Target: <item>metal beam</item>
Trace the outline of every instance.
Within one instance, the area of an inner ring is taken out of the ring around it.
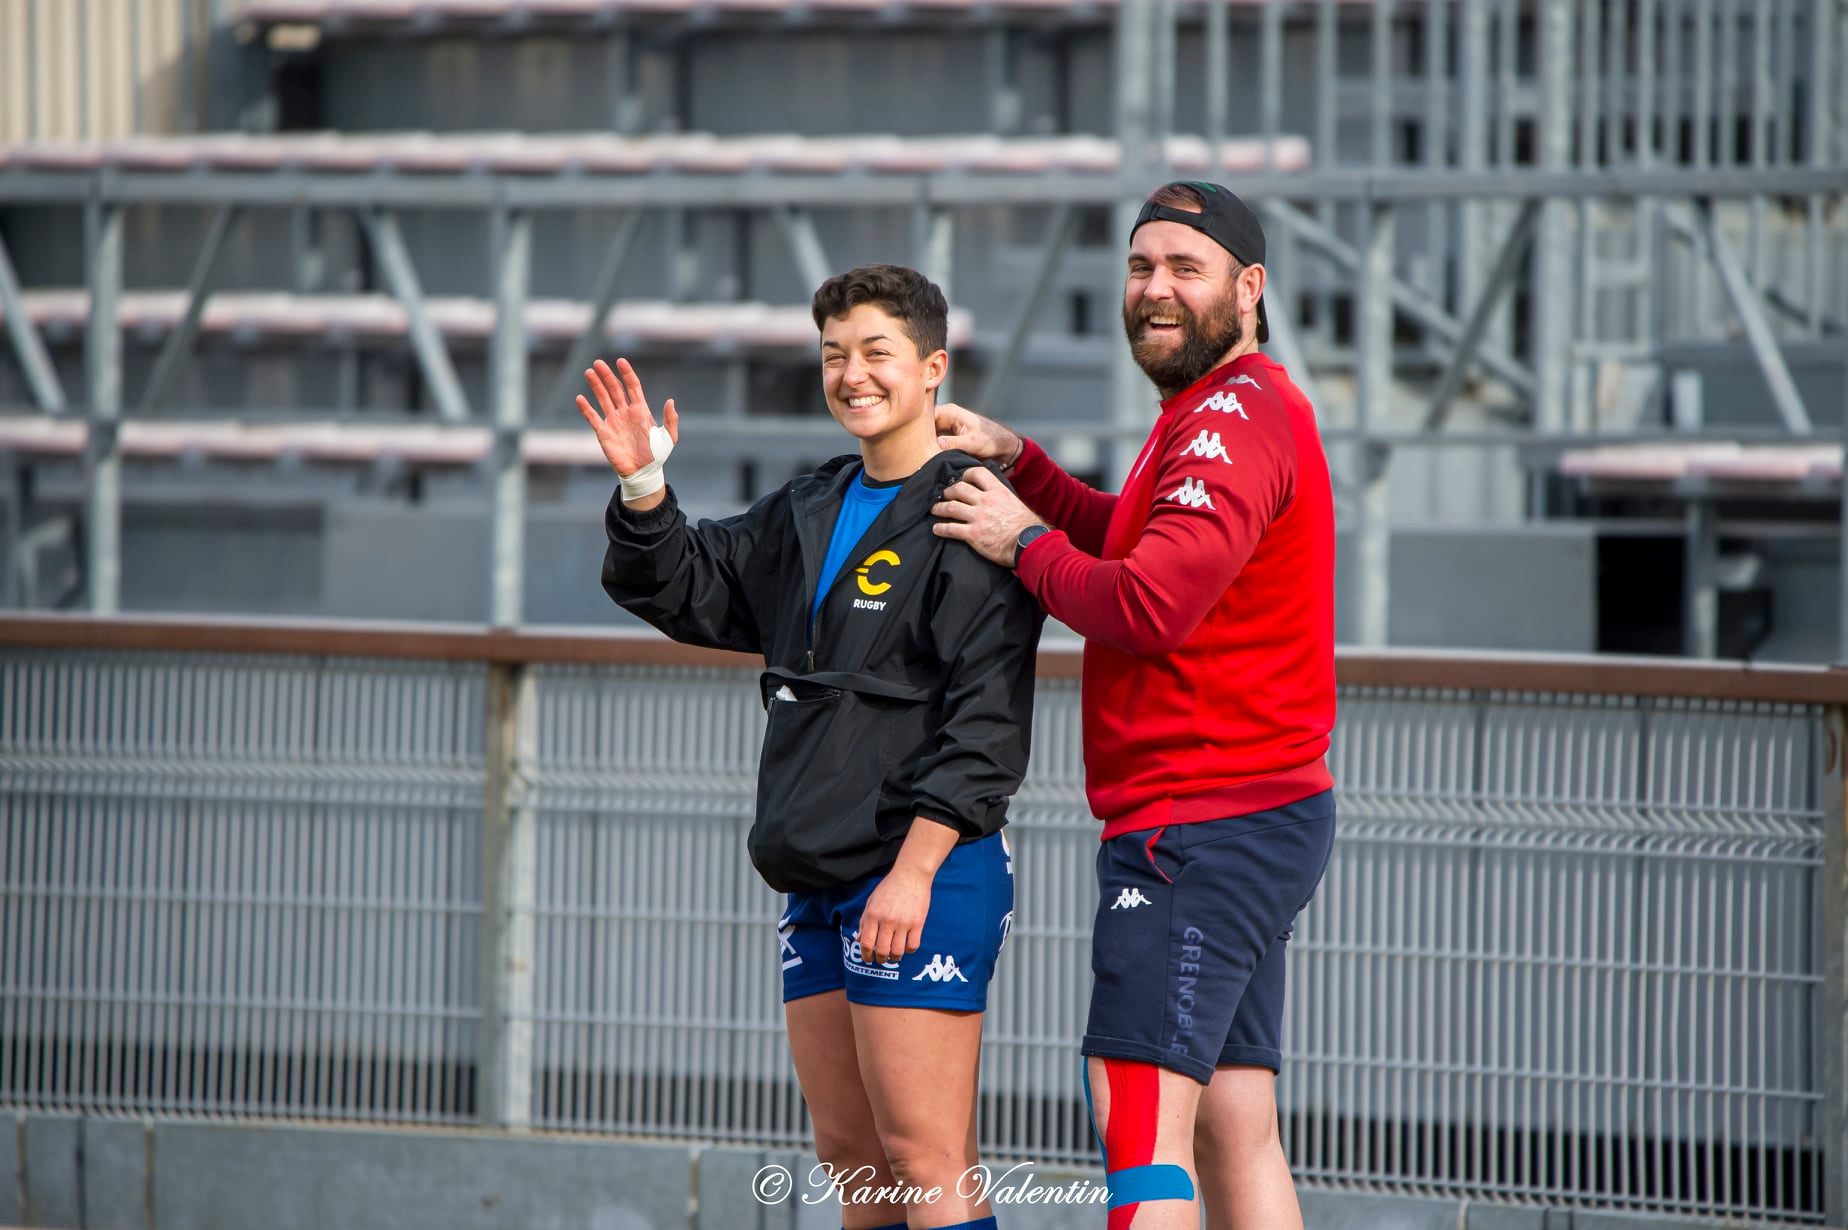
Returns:
[[[919,266],[921,272],[937,285],[949,303],[955,303],[952,273],[955,213],[947,208],[928,208],[920,216],[923,228]],[[956,376],[953,363],[938,388],[937,395],[939,401],[953,400],[952,387]]]
[[[1359,275],[1364,262],[1362,254],[1338,235],[1311,217],[1285,201],[1270,201],[1264,206],[1268,211],[1349,274]],[[1455,343],[1463,336],[1466,325],[1419,290],[1392,277],[1388,285],[1392,304],[1448,342]],[[1480,360],[1485,368],[1520,393],[1530,393],[1534,387],[1534,372],[1498,348],[1485,344],[1480,347]]]
[[[241,207],[234,203],[225,203],[214,212],[189,281],[186,311],[181,321],[167,339],[158,357],[152,374],[136,407],[137,415],[147,413],[159,402],[191,347],[216,279],[217,264],[227,233],[237,218]]]
[[[605,254],[594,285],[591,317],[585,329],[574,341],[548,391],[544,405],[561,407],[570,405],[574,388],[606,338],[606,324],[617,299],[620,281],[634,248],[645,215],[639,210],[631,210],[622,216]]]
[[[432,393],[439,415],[448,422],[462,422],[470,418],[470,409],[445,343],[426,310],[421,286],[394,214],[362,208],[358,214],[389,288],[406,312],[411,341],[421,372]]]
[[[1533,385],[1528,389],[1534,405],[1534,425],[1542,432],[1559,432],[1566,428],[1574,275],[1568,207],[1559,201],[1544,205],[1534,267]],[[1552,173],[1568,173],[1572,149],[1571,85],[1574,78],[1573,23],[1577,6],[1561,2],[1544,6],[1539,15],[1539,163]]]
[[[1322,403],[1319,391],[1311,375],[1294,308],[1300,294],[1301,264],[1298,245],[1292,231],[1280,224],[1269,228],[1273,237],[1268,242],[1267,295],[1269,299],[1267,314],[1270,336],[1268,347],[1288,371],[1292,380],[1307,399],[1319,420],[1325,417],[1329,408]],[[1279,273],[1283,281],[1298,284],[1271,294],[1270,273]],[[1261,214],[1269,212],[1270,206],[1259,206]]]
[[[496,316],[489,359],[493,425],[492,524],[490,539],[490,623],[496,627],[517,627],[523,620],[523,575],[526,481],[522,444],[527,422],[528,357],[525,318],[530,279],[532,215],[515,211],[497,219],[495,260]]]
[[[7,330],[15,356],[39,409],[55,414],[64,412],[67,404],[63,388],[42,341],[27,314],[21,288],[4,241],[0,237],[0,310],[4,310]]]
[[[1010,391],[1026,341],[1050,291],[1065,253],[1076,230],[1077,209],[1069,204],[1061,204],[1055,208],[1048,230],[1048,237],[1040,252],[1033,279],[1012,323],[1002,352],[991,366],[980,389],[976,404],[983,414],[994,414]],[[1223,0],[1209,0],[1216,5]]]
[[[1390,536],[1386,449],[1369,438],[1373,429],[1389,420],[1392,377],[1392,263],[1397,223],[1391,206],[1377,205],[1367,210],[1365,263],[1361,273],[1356,327],[1359,355],[1355,403],[1357,512],[1356,538],[1358,614],[1355,638],[1365,647],[1387,644],[1390,588],[1389,561]]]
[[[86,444],[87,512],[85,527],[85,575],[90,613],[113,616],[120,610],[121,459],[120,424],[122,378],[122,343],[119,319],[123,262],[123,224],[121,208],[113,205],[93,204],[86,211],[86,275],[91,303],[84,350],[88,423]]]
[[[1754,356],[1764,376],[1773,401],[1785,423],[1794,434],[1810,434],[1812,424],[1771,327],[1762,302],[1747,278],[1743,266],[1719,226],[1716,213],[1709,202],[1698,202],[1695,208],[1714,266],[1739,318]]]
[[[1261,18],[1260,39],[1259,118],[1261,135],[1265,143],[1265,169],[1275,169],[1282,108],[1283,38],[1281,0],[1265,0]],[[1220,147],[1216,145],[1212,147],[1212,165],[1216,170],[1219,165]],[[1215,10],[1222,9],[1224,0],[1209,0]]]
[[[833,273],[811,213],[806,209],[795,207],[779,207],[774,212],[776,223],[784,237],[799,275],[812,292]]]
[[[1696,658],[1714,658],[1718,651],[1718,627],[1717,536],[1713,506],[1706,499],[1694,498],[1687,504],[1684,546],[1684,654]]]
[[[922,198],[937,206],[1041,205],[1054,198],[1078,204],[1107,204],[1148,190],[1147,172],[1109,174],[1068,171],[1027,174],[949,170],[927,174],[842,177],[830,174],[756,172],[734,175],[697,173],[522,175],[493,172],[407,174],[385,169],[364,176],[296,170],[267,172],[198,169],[182,175],[111,168],[103,172],[0,168],[0,204],[81,204],[91,199],[113,203],[214,206],[227,201],[272,207],[307,205],[338,209],[399,207],[426,210],[484,210],[500,205],[537,211],[677,207],[705,210],[768,209],[780,205],[909,207]],[[1726,167],[1491,168],[1480,171],[1349,167],[1240,174],[1238,188],[1245,200],[1324,198],[1330,202],[1473,200],[1518,202],[1533,196],[1561,199],[1629,200],[1645,197],[1837,196],[1848,190],[1848,165],[1776,166],[1754,176]],[[1132,149],[1126,165],[1142,165]]]
[[[1205,104],[1204,131],[1208,146],[1208,177],[1217,179],[1222,171],[1221,158],[1228,116],[1229,42],[1229,16],[1227,10],[1230,0],[1205,0]],[[1277,0],[1266,0],[1267,12],[1275,6]]]
[[[1422,429],[1429,431],[1441,429],[1461,388],[1467,370],[1482,342],[1503,298],[1512,287],[1522,259],[1536,230],[1543,204],[1538,201],[1529,201],[1518,216],[1496,259],[1493,270],[1473,309],[1425,416]]]
[[[493,663],[488,665],[485,693],[485,798],[481,836],[481,1026],[478,1036],[478,1113],[483,1126],[520,1130],[530,1126],[532,1106],[532,1061],[537,860],[535,822],[522,771],[537,755],[533,672],[525,664]]]

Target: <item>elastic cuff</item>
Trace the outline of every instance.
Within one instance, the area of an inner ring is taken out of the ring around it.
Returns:
[[[659,528],[669,522],[678,510],[676,497],[672,487],[669,483],[666,487],[666,497],[654,508],[639,512],[631,509],[624,503],[620,484],[612,497],[608,513],[639,529],[652,529]]]
[[[1126,1039],[1088,1035],[1081,1042],[1081,1054],[1090,1057],[1123,1059],[1148,1063],[1183,1075],[1202,1085],[1210,1085],[1214,1069],[1212,1065],[1189,1056],[1182,1056],[1153,1045]]]
[[[986,1011],[986,998],[987,984],[983,982],[980,994],[974,996],[933,998],[927,1002],[920,1002],[919,997],[901,992],[894,992],[887,996],[874,995],[864,991],[857,991],[851,984],[847,988],[847,1002],[861,1006],[936,1010],[981,1013]]]

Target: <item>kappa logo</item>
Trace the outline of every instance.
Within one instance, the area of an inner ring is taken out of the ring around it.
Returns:
[[[1138,888],[1123,888],[1114,904],[1109,908],[1113,911],[1133,909],[1153,903],[1152,899],[1143,894]]]
[[[959,970],[953,957],[934,953],[930,963],[913,977],[912,981],[920,981],[928,978],[934,982],[955,981],[968,982],[966,976]]]
[[[1225,382],[1229,385],[1245,384],[1262,391],[1262,386],[1250,375],[1241,373],[1230,378]]]
[[[1249,421],[1249,417],[1246,413],[1236,394],[1228,391],[1217,391],[1204,401],[1192,412],[1196,414],[1209,410],[1230,414],[1236,413],[1240,418]]]
[[[997,952],[1003,950],[1011,934],[1011,930],[1014,920],[1014,912],[1010,909],[1000,922],[1000,942]]]
[[[803,964],[803,960],[792,942],[793,928],[787,915],[777,923],[777,932],[781,947],[782,969],[786,971]]]
[[[1180,456],[1198,456],[1208,460],[1217,459],[1229,464],[1233,463],[1222,442],[1220,434],[1202,429],[1197,437],[1181,450]]]
[[[1165,498],[1189,508],[1203,508],[1216,510],[1211,497],[1202,480],[1190,478],[1184,480],[1181,486]]]

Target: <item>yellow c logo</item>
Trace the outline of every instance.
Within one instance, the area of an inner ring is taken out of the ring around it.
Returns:
[[[871,555],[856,569],[858,586],[863,593],[870,596],[876,596],[885,592],[891,588],[891,584],[887,582],[874,583],[868,580],[869,569],[876,564],[900,565],[901,559],[891,550],[880,550]]]

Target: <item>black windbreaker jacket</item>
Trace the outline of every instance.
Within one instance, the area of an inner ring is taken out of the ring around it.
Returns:
[[[858,456],[838,457],[729,518],[690,525],[671,492],[658,507],[638,515],[613,496],[605,518],[609,542],[601,579],[612,599],[679,642],[763,654],[762,697],[768,712],[749,853],[762,878],[778,892],[833,887],[890,867],[916,815],[945,823],[969,841],[997,832],[1027,767],[1036,652],[1044,612],[1011,572],[987,562],[965,544],[934,535],[929,511],[943,489],[977,461],[963,453],[943,453],[910,478],[867,530],[811,621],[813,598],[845,486],[861,472]]]

